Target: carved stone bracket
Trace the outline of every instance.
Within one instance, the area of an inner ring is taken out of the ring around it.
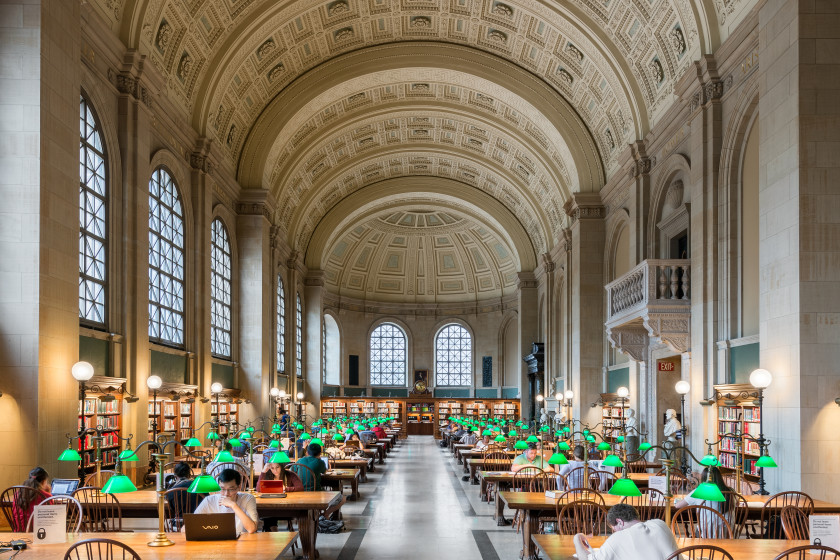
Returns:
[[[241,215],[262,215],[269,221],[271,221],[273,216],[273,212],[269,206],[265,203],[253,202],[241,202],[236,205],[237,213]]]
[[[630,324],[607,328],[607,334],[611,344],[615,348],[623,352],[635,361],[646,363],[648,357],[649,341],[649,334],[646,328],[639,323]]]
[[[649,174],[652,169],[656,164],[656,157],[641,157],[635,161],[629,171],[629,176],[632,178],[636,178],[642,175]]]
[[[690,106],[690,113],[692,113],[701,106],[705,106],[709,102],[721,99],[724,93],[731,88],[734,76],[730,75],[725,78],[711,81],[702,85],[699,90],[692,96]]]
[[[212,163],[207,155],[198,152],[194,152],[190,154],[190,166],[194,169],[203,172],[207,174],[212,174],[213,167]]]
[[[564,205],[564,211],[570,217],[573,224],[579,220],[594,219],[603,219],[606,215],[606,210],[600,198],[600,195],[586,195],[579,193],[566,201]]]
[[[644,324],[650,334],[651,338],[657,339],[669,346],[678,353],[682,353],[690,351],[690,312],[663,313],[648,313],[644,318]]]
[[[325,283],[324,276],[325,276],[324,271],[317,270],[310,271],[304,279],[304,286],[311,286],[324,287]]]
[[[131,96],[145,105],[150,109],[152,108],[151,96],[147,88],[141,82],[141,80],[126,72],[122,72],[116,73],[110,70],[108,73],[111,78],[115,86],[120,93]]]

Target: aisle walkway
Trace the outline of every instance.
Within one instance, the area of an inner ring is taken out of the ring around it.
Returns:
[[[492,517],[492,507],[479,499],[478,487],[461,480],[463,473],[447,448],[442,450],[430,436],[411,436],[390,454],[385,464],[369,476],[370,482],[359,486],[363,497],[359,502],[348,502],[343,509],[348,531],[338,535],[318,535],[318,547],[322,560],[362,560],[417,559],[490,560],[518,558],[522,538],[509,527],[497,527]]]

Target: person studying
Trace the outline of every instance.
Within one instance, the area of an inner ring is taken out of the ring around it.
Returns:
[[[237,534],[242,532],[253,533],[257,532],[257,523],[258,519],[256,501],[255,497],[251,494],[238,491],[241,483],[241,475],[234,469],[225,469],[216,477],[220,488],[219,493],[206,496],[195,510],[195,514],[234,513],[236,518],[235,524]]]

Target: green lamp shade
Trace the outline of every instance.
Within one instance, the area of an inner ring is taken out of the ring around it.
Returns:
[[[216,440],[220,439],[220,437],[215,431],[211,431],[207,436],[207,439],[212,440]]]
[[[558,430],[554,433],[554,437],[559,438],[563,437],[564,432],[563,434],[562,430]]]
[[[517,432],[514,430],[510,430],[508,433],[508,437],[517,437]]]
[[[255,431],[255,427],[251,426],[250,425],[247,429],[247,430],[249,433],[253,433]]]
[[[292,461],[284,451],[279,451],[274,453],[271,458],[269,462],[274,463],[289,463]]]
[[[60,455],[58,459],[60,461],[79,461],[82,459],[79,453],[75,449],[69,448],[63,451]]]
[[[242,439],[251,439],[251,431],[247,431],[247,430],[243,432],[242,432],[239,437]]]
[[[520,440],[515,443],[514,448],[514,449],[519,450],[523,450],[528,448],[527,442]]]
[[[303,425],[299,423],[295,423],[294,428],[299,430],[304,429],[304,427]]]
[[[701,459],[700,464],[707,466],[715,466],[719,465],[718,459],[714,455],[708,454]]]
[[[224,450],[224,451],[219,452],[215,459],[216,462],[235,462],[235,459],[229,451]]]
[[[642,495],[636,484],[630,478],[621,478],[616,480],[616,481],[610,489],[608,494],[619,496],[640,496]]]
[[[642,442],[639,447],[639,451],[646,451],[650,449],[651,449],[652,445],[648,442]]]
[[[324,443],[320,438],[313,438],[310,443],[311,444],[315,444],[319,445],[323,447]]]
[[[269,445],[269,448],[274,449],[278,449],[280,448],[280,444],[279,440],[272,440]]]
[[[571,430],[569,426],[565,426],[563,429],[564,432],[569,433]]]
[[[756,467],[765,468],[772,468],[777,467],[776,462],[768,455],[763,455],[756,461],[755,465]]]
[[[500,434],[494,438],[494,441],[499,442],[505,442],[506,440],[506,438]]]
[[[558,444],[557,448],[562,451],[568,451],[571,449],[568,443],[564,441],[563,441]]]
[[[345,440],[345,438],[340,434],[336,434],[333,439],[337,442],[341,442]]]
[[[594,443],[595,441],[595,436],[591,435],[587,435],[586,438],[587,441],[591,443]]]
[[[491,436],[492,434],[491,430],[490,429],[486,429],[482,431],[482,436]]]
[[[618,436],[616,439],[617,442],[619,443],[623,443],[625,441],[625,437],[623,436]]]
[[[620,459],[617,455],[607,455],[607,456],[602,463],[603,466],[607,466],[619,468],[624,467]]]
[[[275,430],[280,431],[280,427],[279,424],[275,423],[274,423],[271,428],[272,432],[275,431]]]
[[[568,461],[565,456],[559,453],[554,453],[550,458],[548,462],[553,465],[561,465],[568,464]]]
[[[125,449],[127,450],[122,451],[119,456],[119,460],[125,462],[135,462],[139,460],[137,456],[135,451],[130,449]],[[195,445],[200,445],[199,443]]]
[[[539,431],[544,432],[549,432],[550,430],[549,426],[547,425],[543,425],[540,429]]]
[[[301,440],[304,441],[311,439],[311,436],[307,433],[303,433],[300,437]]]
[[[691,493],[691,497],[702,500],[721,502],[726,500],[722,493],[716,484],[709,482],[703,482]]]
[[[128,477],[119,473],[110,477],[101,491],[107,494],[132,492],[138,491],[136,487]]]
[[[610,450],[611,447],[610,447],[609,443],[605,442],[601,442],[597,447],[597,449],[601,451]]]
[[[186,442],[185,446],[188,447],[197,447],[202,446],[200,442],[197,438],[193,437]]]
[[[590,430],[586,429],[584,429],[583,432],[584,435],[588,436],[590,432]]]
[[[220,487],[216,481],[211,475],[204,474],[194,479],[188,490],[189,493],[205,493],[205,494],[219,491]]]
[[[539,439],[534,435],[530,435],[527,439],[526,441],[528,442],[532,442],[534,443],[539,442]]]
[[[237,438],[235,437],[231,439],[230,438],[229,442],[231,446],[236,447],[240,446],[241,445],[241,441]]]

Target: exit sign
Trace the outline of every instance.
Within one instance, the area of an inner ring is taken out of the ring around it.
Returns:
[[[658,362],[659,366],[658,371],[665,372],[670,372],[675,371],[675,368],[676,364],[672,362]]]

